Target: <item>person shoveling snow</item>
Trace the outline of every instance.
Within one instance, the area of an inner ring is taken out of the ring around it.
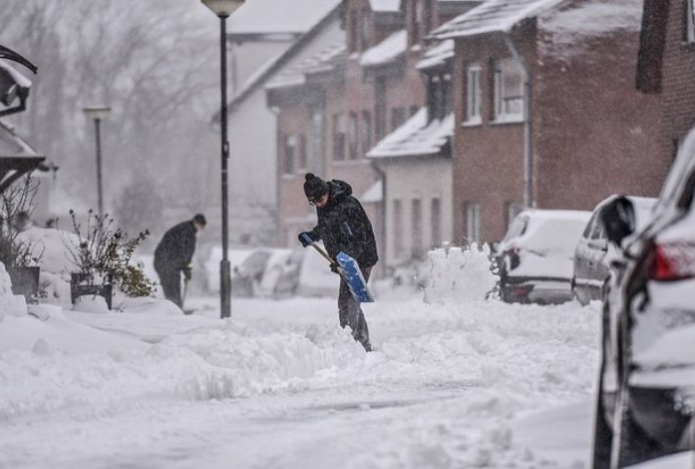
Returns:
[[[316,207],[318,223],[311,231],[300,233],[298,237],[301,244],[306,247],[322,239],[331,260],[331,270],[340,274],[341,266],[335,260],[339,254],[343,253],[355,260],[359,266],[362,276],[357,280],[365,285],[368,280],[372,269],[378,260],[377,248],[372,226],[361,204],[352,194],[352,187],[344,181],[334,180],[327,182],[309,172],[305,175],[304,192],[310,204]],[[366,351],[371,351],[368,326],[358,299],[354,298],[345,275],[341,275],[341,280],[338,301],[340,327],[350,326],[354,338],[362,344]]]

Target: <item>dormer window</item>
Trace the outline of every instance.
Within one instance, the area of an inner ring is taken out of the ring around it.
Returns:
[[[361,13],[360,29],[361,45],[361,49],[362,51],[366,50],[370,47],[370,43],[369,39],[370,35],[370,24],[369,9],[363,9]]]
[[[423,35],[423,27],[425,15],[425,0],[412,0],[411,25],[411,45],[415,45],[420,43]]]
[[[428,87],[427,91],[428,97],[428,120],[438,119],[442,119],[448,115],[452,110],[452,96],[451,75],[447,73],[430,76],[428,83]]]
[[[350,10],[348,18],[348,29],[349,52],[352,53],[358,51],[358,16],[356,10]]]
[[[500,122],[523,120],[523,73],[519,64],[514,59],[503,59],[494,61],[494,94],[493,98],[494,104],[494,120]]]

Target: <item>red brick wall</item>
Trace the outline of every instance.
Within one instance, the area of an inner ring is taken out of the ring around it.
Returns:
[[[689,44],[684,41],[685,0],[671,0],[667,28],[666,46],[663,63],[662,93],[663,103],[663,121],[662,152],[671,158],[674,148],[674,142],[684,137],[688,130],[695,125],[695,44]]]
[[[635,89],[637,53],[639,44],[639,32],[619,32],[609,37],[594,39],[583,44],[583,53],[565,58],[545,54],[535,65],[533,112],[535,180],[535,198],[538,208],[576,209],[592,210],[596,204],[609,195],[619,193],[646,196],[657,196],[669,164],[659,153],[659,103],[655,96],[642,94]]]
[[[490,122],[492,114],[492,80],[491,58],[509,57],[509,53],[502,42],[470,40],[457,41],[455,58],[453,62],[455,118],[455,135],[453,149],[453,201],[454,243],[463,243],[466,232],[466,222],[465,203],[470,202],[481,203],[481,237],[485,240],[500,239],[506,230],[506,202],[521,202],[523,198],[523,124],[494,124]],[[482,124],[475,126],[461,126],[465,119],[466,105],[467,68],[473,62],[481,66],[481,106]]]
[[[584,53],[570,57],[545,54],[537,58],[537,51],[546,51],[533,22],[519,31],[514,40],[532,75],[532,93],[533,200],[538,208],[591,210],[601,200],[611,194],[622,192],[635,195],[656,196],[670,164],[659,151],[659,115],[657,98],[639,93],[635,90],[636,59],[639,40],[637,31],[586,43]],[[507,229],[507,203],[524,201],[524,124],[490,124],[492,97],[492,59],[512,56],[501,40],[468,39],[457,41],[454,63],[456,120],[454,150],[454,223],[455,241],[460,242],[466,233],[465,201],[481,203],[481,238],[486,241],[499,240]],[[482,67],[482,126],[460,126],[465,117],[467,65],[476,62]]]

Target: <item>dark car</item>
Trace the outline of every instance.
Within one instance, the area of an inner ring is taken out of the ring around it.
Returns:
[[[609,243],[599,216],[602,210],[619,196],[614,194],[597,205],[576,247],[574,255],[574,274],[572,280],[572,294],[583,306],[594,300],[602,300],[605,286],[609,271],[609,260],[615,255],[613,245]],[[626,196],[635,209],[636,230],[641,229],[650,218],[651,210],[658,199],[653,198]]]
[[[603,309],[602,354],[596,403],[593,454],[593,469],[619,468],[675,452],[692,449],[694,432],[693,409],[695,382],[695,206],[692,201],[695,184],[695,131],[690,131],[664,184],[651,221],[641,230],[635,230],[635,207],[629,199],[619,197],[606,206],[601,215],[608,239],[616,245],[619,254],[611,264],[611,271]]]
[[[523,210],[514,218],[503,240],[497,245],[495,255],[500,277],[499,291],[501,299],[506,302],[560,303],[571,299],[570,283],[573,271],[573,256],[575,247],[591,214],[587,211],[559,210],[532,210]]]

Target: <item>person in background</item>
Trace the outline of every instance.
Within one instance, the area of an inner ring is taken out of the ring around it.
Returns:
[[[195,250],[196,234],[206,226],[206,220],[203,214],[196,214],[193,219],[179,223],[166,232],[156,248],[154,256],[154,267],[160,279],[165,298],[183,308],[183,303],[181,295],[181,273],[186,281],[190,281],[192,274],[192,261]]]
[[[334,261],[337,254],[342,251],[356,260],[367,282],[373,267],[378,261],[377,247],[371,223],[359,201],[352,194],[352,187],[346,182],[339,180],[325,181],[311,173],[305,174],[304,191],[310,205],[316,206],[318,224],[311,231],[300,233],[298,237],[304,247],[308,246],[307,237],[312,241],[323,240],[327,252]],[[359,302],[354,299],[345,280],[341,277],[338,301],[340,327],[349,326],[356,341],[360,342],[367,352],[371,351],[368,326]],[[331,265],[331,270],[338,273],[336,262]]]

